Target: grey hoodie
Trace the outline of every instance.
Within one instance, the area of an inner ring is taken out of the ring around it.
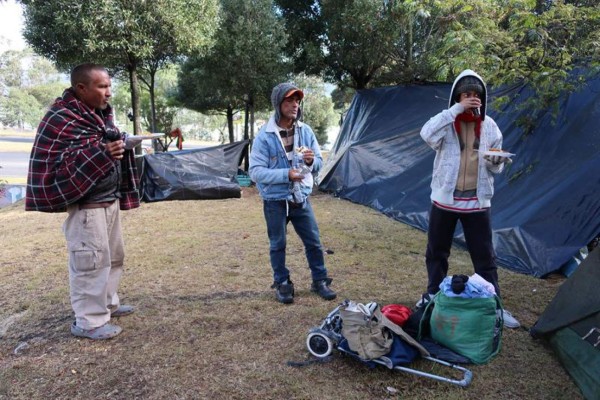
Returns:
[[[280,111],[280,107],[286,93],[293,89],[301,90],[293,84],[288,82],[278,84],[278,85],[273,88],[271,96],[271,102],[274,109],[274,114],[275,122],[278,124],[281,116]],[[301,108],[298,108],[298,114],[296,120],[301,120],[302,112]]]

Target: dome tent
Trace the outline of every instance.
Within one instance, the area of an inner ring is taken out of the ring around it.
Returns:
[[[525,85],[489,91],[487,112],[497,123],[504,135],[504,149],[516,154],[512,165],[495,178],[495,195],[492,201],[492,216],[493,238],[499,265],[520,273],[541,277],[559,268],[600,232],[600,141],[600,78],[588,80],[582,90],[561,96],[558,117],[548,111],[536,117],[534,129],[527,133],[516,122],[521,118],[529,116],[527,110],[520,110],[519,105],[533,94]],[[320,189],[357,203],[367,205],[397,220],[427,231],[432,164],[435,154],[419,136],[420,129],[429,118],[447,107],[451,84],[428,84],[388,87],[357,91],[336,141],[318,178]],[[493,101],[500,95],[508,95],[512,100],[496,112]],[[455,234],[455,244],[466,246],[460,225]]]

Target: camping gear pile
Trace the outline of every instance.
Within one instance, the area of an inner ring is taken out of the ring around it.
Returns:
[[[468,386],[472,379],[472,372],[466,368],[432,357],[426,349],[399,326],[383,314],[378,304],[373,302],[365,305],[348,300],[345,301],[329,313],[320,326],[310,329],[306,342],[307,347],[310,353],[319,358],[329,357],[335,349],[356,359],[372,367],[382,365],[388,368],[464,387]],[[455,379],[432,374],[410,368],[405,365],[419,357],[443,365],[463,373],[462,379]]]

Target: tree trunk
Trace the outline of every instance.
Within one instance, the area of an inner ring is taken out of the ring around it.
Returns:
[[[134,117],[133,124],[134,130],[133,134],[138,136],[141,132],[140,117],[140,91],[136,65],[135,63],[130,63],[128,66],[128,70],[130,77],[131,101],[132,101],[133,117]],[[135,146],[135,153],[139,155],[142,154],[141,146]]]
[[[248,131],[249,125],[249,101],[246,101],[245,104],[244,126],[244,133],[243,138],[244,140],[248,140],[249,138],[249,133],[248,135],[249,129]]]
[[[244,121],[245,119],[244,128],[244,140],[249,140],[248,130],[249,114],[249,104],[250,100],[249,100],[245,102],[245,116]],[[248,152],[245,157],[244,164],[244,170],[247,171],[249,170],[249,161]]]
[[[155,80],[156,70],[150,70],[150,80],[149,91],[151,107],[151,127],[150,127],[152,134],[157,132],[156,120],[155,97]]]
[[[255,122],[254,107],[254,97],[251,93],[250,98],[250,141],[252,142],[254,138],[254,126]]]
[[[360,68],[359,70],[354,72],[354,74],[351,74],[355,83],[355,88],[356,90],[360,90],[365,89],[370,79],[370,78],[365,70],[364,72],[364,68]]]
[[[234,136],[233,114],[233,108],[231,104],[230,103],[227,107],[227,120],[229,135],[229,142],[232,143],[235,141]]]
[[[406,56],[407,61],[407,65],[412,71],[413,65],[413,26],[414,20],[413,22],[413,18],[410,14],[408,17],[407,32],[406,50],[407,58]],[[411,78],[412,81],[412,75]]]

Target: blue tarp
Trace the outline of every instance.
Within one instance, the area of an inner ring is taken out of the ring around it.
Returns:
[[[16,185],[2,184],[0,181],[0,208],[10,205],[25,198],[26,189],[26,185]]]
[[[556,270],[600,232],[600,78],[588,80],[583,90],[561,97],[557,115],[553,116],[550,110],[534,117],[528,133],[516,123],[519,118],[531,116],[529,111],[522,111],[517,107],[532,94],[523,86],[490,91],[488,113],[498,124],[504,135],[503,149],[516,154],[512,165],[496,177],[492,211],[493,238],[499,265],[520,273],[541,277]],[[318,177],[319,189],[373,208],[397,220],[427,231],[431,174],[435,153],[419,136],[420,129],[427,120],[448,106],[451,84],[430,84],[389,87],[359,91],[355,96],[325,165]],[[497,111],[494,106],[494,98],[507,94],[512,100]],[[455,235],[455,243],[465,248],[464,236],[459,225]]]

